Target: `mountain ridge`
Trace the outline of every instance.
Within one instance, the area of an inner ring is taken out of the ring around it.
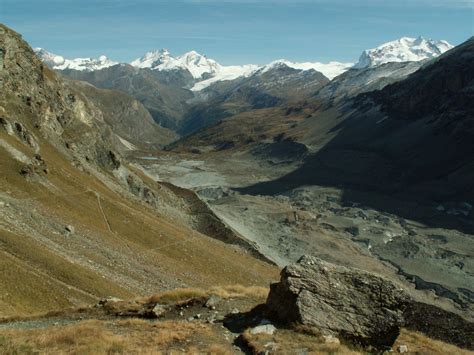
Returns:
[[[36,48],[35,51],[40,58],[53,69],[58,70],[72,69],[82,71],[92,71],[99,70],[119,64],[129,64],[136,68],[163,71],[184,70],[189,72],[196,81],[190,90],[197,92],[202,90],[216,82],[232,80],[243,77],[247,77],[259,71],[266,71],[278,65],[285,65],[291,68],[305,71],[313,69],[320,72],[331,80],[352,68],[364,68],[384,64],[389,62],[420,61],[438,56],[454,46],[443,40],[426,40],[421,36],[417,38],[403,37],[394,41],[384,43],[375,48],[365,50],[361,55],[357,63],[331,61],[327,63],[315,62],[296,62],[285,59],[279,59],[263,65],[252,64],[234,65],[222,65],[216,61],[193,50],[176,57],[172,56],[168,49],[160,49],[147,52],[142,56],[128,63],[113,61],[103,55],[96,59],[86,58],[66,59],[62,56],[51,53],[41,48]]]

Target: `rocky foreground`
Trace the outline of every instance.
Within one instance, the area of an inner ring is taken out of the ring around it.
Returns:
[[[296,263],[285,268],[282,272],[280,282],[272,285],[270,290],[260,287],[227,286],[208,289],[178,289],[146,298],[123,300],[116,298],[103,299],[93,306],[56,312],[49,315],[24,319],[5,319],[0,322],[0,353],[41,353],[45,351],[93,353],[163,352],[170,353],[208,353],[301,354],[305,353],[332,354],[353,354],[386,352],[437,354],[469,354],[474,348],[472,337],[474,326],[460,317],[428,305],[415,302],[398,286],[379,276],[355,269],[338,266],[310,256],[304,256]]]

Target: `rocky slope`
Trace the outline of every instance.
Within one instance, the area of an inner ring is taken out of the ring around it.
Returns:
[[[411,74],[419,69],[423,65],[423,61],[414,61],[410,62],[401,62],[403,63],[392,62],[376,66],[372,66],[365,68],[353,68],[345,72],[317,91],[314,96],[315,98],[327,101],[336,102],[354,97],[362,93],[374,91],[383,89],[387,85],[403,80]]]
[[[180,123],[184,115],[188,109],[187,101],[193,98],[192,92],[183,87],[191,85],[194,81],[190,73],[186,71],[171,71],[171,72],[146,69],[138,69],[126,64],[122,64],[100,70],[89,72],[73,70],[62,71],[61,74],[73,79],[88,82],[100,88],[112,89],[124,92],[133,97],[143,104],[150,113],[155,121],[162,126],[176,131],[180,127]]]
[[[67,80],[66,84],[74,90],[84,96],[84,100],[91,102],[102,112],[104,121],[119,137],[120,142],[124,145],[124,150],[134,150],[138,149],[147,150],[152,150],[157,149],[168,144],[176,139],[176,134],[172,131],[158,125],[153,119],[150,113],[139,101],[120,91],[105,89],[100,89],[86,82],[71,80]]]
[[[285,63],[270,68],[261,70],[246,78],[214,84],[203,90],[199,93],[198,103],[191,107],[184,120],[180,131],[181,135],[188,135],[233,115],[252,110],[279,106],[289,101],[297,99],[304,99],[329,82],[323,74],[314,70],[301,70],[290,68]]]

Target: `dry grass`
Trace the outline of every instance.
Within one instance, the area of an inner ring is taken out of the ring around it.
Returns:
[[[256,286],[231,285],[230,285],[226,286],[214,287],[208,290],[209,294],[215,294],[223,298],[247,297],[265,300],[268,296],[269,288]]]
[[[305,348],[308,353],[321,354],[359,354],[366,353],[356,348],[352,348],[342,342],[342,344],[326,344],[324,339],[318,330],[310,327],[300,326],[294,329],[294,331],[281,329],[277,331],[274,335],[253,335],[247,330],[243,335],[243,339],[254,353],[264,353],[274,347],[274,353],[281,354],[289,354],[297,352]],[[443,355],[450,354],[463,355],[474,354],[474,352],[462,349],[456,346],[432,339],[418,333],[402,329],[401,334],[393,346],[394,351],[397,352],[399,345],[406,345],[408,348],[408,354],[433,355]]]
[[[441,355],[450,354],[463,355],[474,354],[474,352],[462,349],[453,345],[440,341],[429,338],[419,333],[402,329],[401,333],[394,345],[393,348],[397,350],[400,345],[406,345],[408,348],[409,354],[432,355]]]
[[[189,355],[203,354],[222,355],[226,355],[235,354],[232,350],[225,346],[217,344],[213,344],[209,346],[204,348],[194,347],[190,347],[185,353]]]
[[[268,288],[256,286],[229,285],[227,286],[217,286],[206,290],[199,288],[187,288],[175,289],[151,296],[150,298],[146,299],[146,302],[155,303],[170,304],[185,301],[191,299],[205,298],[211,295],[216,295],[222,298],[253,298],[259,301],[263,301],[267,298],[269,290]]]
[[[273,335],[267,335],[263,334],[253,335],[247,330],[243,335],[243,340],[255,354],[262,354],[267,352],[279,354],[293,354],[298,353],[321,354],[335,354],[354,355],[362,353],[351,349],[345,345],[332,343],[330,344],[326,344],[324,338],[322,336],[293,332],[295,331],[280,329]]]
[[[124,339],[99,326],[97,321],[86,321],[77,325],[54,328],[53,332],[50,328],[43,329],[23,330],[18,330],[3,332],[0,339],[3,339],[3,345],[0,350],[0,354],[47,353],[69,353],[73,354],[94,353],[106,353],[111,354],[124,352]]]
[[[165,304],[171,304],[191,299],[198,298],[203,298],[207,296],[206,291],[198,288],[183,288],[181,289],[177,289],[168,291],[158,294],[151,296],[147,301],[151,303],[156,303],[154,302]]]
[[[100,321],[85,321],[72,325],[50,328],[0,331],[0,354],[74,354],[126,354],[130,353],[141,354],[182,352],[195,353],[230,354],[232,349],[226,344],[219,343],[221,340],[208,325],[197,322],[172,321],[152,322],[136,319],[112,322]]]

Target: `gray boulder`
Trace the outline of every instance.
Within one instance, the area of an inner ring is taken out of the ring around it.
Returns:
[[[267,303],[270,314],[279,321],[285,323],[298,323],[315,327],[328,334],[337,334],[342,337],[366,346],[370,346],[381,349],[392,345],[400,333],[400,327],[403,322],[403,312],[410,299],[402,289],[391,282],[379,276],[360,270],[332,264],[311,256],[303,256],[297,263],[284,268],[281,273],[281,282],[272,284]]]

